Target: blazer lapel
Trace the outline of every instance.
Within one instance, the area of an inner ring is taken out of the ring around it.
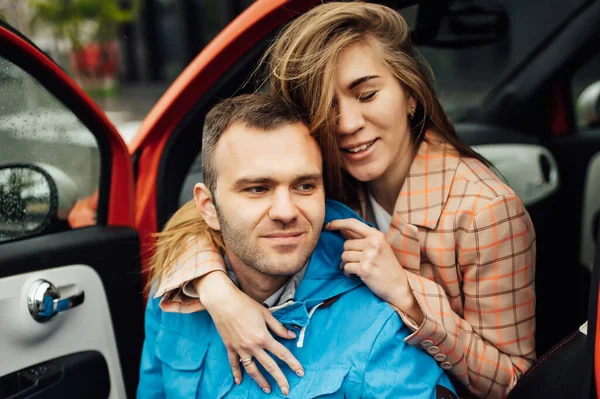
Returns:
[[[418,234],[419,228],[435,229],[438,225],[442,212],[447,201],[450,190],[460,158],[458,154],[451,145],[441,142],[435,135],[428,132],[426,138],[420,146],[404,183],[395,206],[392,224],[387,235],[387,239],[403,267],[416,274],[420,274],[421,252]]]
[[[420,146],[403,185],[394,209],[394,214],[399,216],[403,222],[430,229],[436,228],[447,200],[460,158],[458,154],[451,145],[440,142],[433,134],[428,133],[425,140]]]

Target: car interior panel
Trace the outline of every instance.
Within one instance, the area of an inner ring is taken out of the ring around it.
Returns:
[[[77,397],[93,399],[102,399],[108,397],[111,389],[108,366],[104,357],[99,351],[86,351],[60,357],[38,364],[30,366],[0,378],[0,384],[2,397],[11,399],[64,397]]]
[[[88,295],[87,301],[106,302],[108,304],[119,356],[120,368],[124,378],[127,397],[134,397],[138,379],[140,359],[143,340],[143,305],[140,273],[139,240],[137,231],[127,227],[95,226],[77,230],[57,233],[20,241],[4,247],[2,251],[2,267],[0,267],[0,280],[16,275],[31,275],[30,282],[38,278],[43,278],[51,270],[71,265],[86,265],[101,281],[105,298]],[[54,330],[75,342],[78,331],[62,331],[66,326],[54,324]],[[10,367],[14,372],[30,365],[26,364],[20,367],[14,362]],[[58,348],[65,355],[69,354],[69,346]],[[101,315],[95,315],[98,324],[103,322]],[[4,330],[5,337],[10,336],[9,331]],[[69,311],[81,311],[75,308]],[[55,361],[51,357],[47,361]],[[49,281],[58,281],[48,278]]]

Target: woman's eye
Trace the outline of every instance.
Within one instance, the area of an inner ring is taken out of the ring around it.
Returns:
[[[361,94],[358,99],[359,101],[364,102],[371,100],[375,95],[378,92],[376,91],[372,91],[364,94]]]

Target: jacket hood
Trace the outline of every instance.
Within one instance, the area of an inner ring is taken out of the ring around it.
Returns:
[[[306,324],[308,315],[308,309],[363,285],[365,284],[356,276],[346,277],[340,267],[345,239],[338,231],[328,231],[323,228],[316,248],[311,257],[304,276],[296,292],[294,303],[272,313],[283,323],[302,326]],[[331,200],[326,200],[326,207],[325,224],[338,219],[354,218],[363,221],[358,214],[344,204]]]

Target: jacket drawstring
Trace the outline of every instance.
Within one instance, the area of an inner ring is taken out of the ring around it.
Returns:
[[[302,348],[303,346],[305,334],[306,329],[310,323],[310,320],[315,311],[322,305],[326,302],[321,302],[313,307],[310,311],[308,315],[308,320],[306,325],[301,329],[297,345],[298,348]]]

